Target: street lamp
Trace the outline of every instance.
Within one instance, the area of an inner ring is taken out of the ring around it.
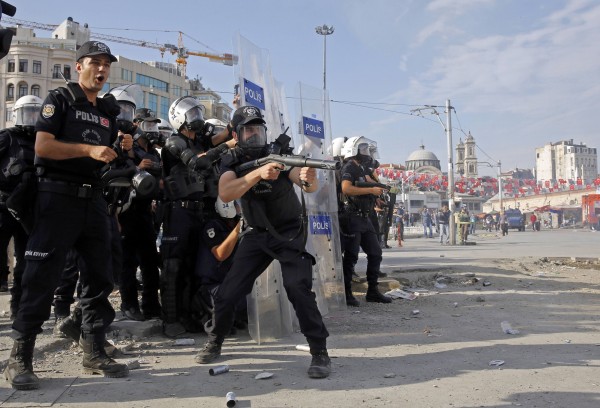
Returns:
[[[323,36],[324,43],[323,48],[323,88],[325,91],[326,87],[326,37],[329,35],[333,34],[334,30],[334,26],[328,26],[324,24],[325,25],[319,26],[318,25],[315,29],[316,33]]]

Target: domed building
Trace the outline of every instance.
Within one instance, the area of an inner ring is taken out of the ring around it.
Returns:
[[[419,150],[417,150],[411,153],[405,162],[407,171],[411,171],[417,173],[441,175],[442,173],[439,160],[433,152],[426,150],[424,145],[421,145]]]

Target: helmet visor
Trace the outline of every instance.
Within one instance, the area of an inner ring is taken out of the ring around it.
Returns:
[[[262,125],[243,125],[239,127],[238,143],[239,143],[241,147],[246,147],[250,148],[257,147],[261,147],[265,146],[267,142],[266,127]]]
[[[19,108],[14,112],[15,118],[15,125],[24,126],[34,126],[36,122],[39,115],[41,106],[37,105],[30,104],[32,105],[25,105]]]
[[[128,102],[122,101],[118,101],[119,107],[122,109],[117,117],[118,120],[128,121],[129,122],[133,122],[134,117],[135,113],[135,106],[132,104]]]
[[[370,153],[369,144],[367,143],[360,143],[357,148],[357,153],[365,156],[369,156],[370,158]]]
[[[185,121],[189,124],[190,124],[194,122],[200,121],[204,122],[204,118],[203,115],[202,110],[200,107],[196,106],[186,111],[185,116]]]
[[[144,132],[149,133],[147,132],[159,133],[158,122],[154,121],[149,121],[143,120],[139,125],[140,129]]]

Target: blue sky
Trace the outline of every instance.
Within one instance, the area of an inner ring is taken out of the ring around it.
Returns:
[[[149,0],[86,2],[69,0],[51,3],[36,0],[24,2],[11,1],[18,9],[15,18],[57,25],[70,15],[76,21],[88,24],[93,32],[163,43],[177,43],[178,31],[185,32],[184,45],[193,51],[232,52],[232,39],[238,32],[255,44],[269,51],[274,76],[285,85],[288,96],[293,94],[298,82],[322,88],[323,38],[314,32],[317,25],[334,25],[335,33],[327,38],[327,83],[331,104],[333,137],[363,135],[378,141],[381,161],[400,163],[422,143],[440,158],[443,171],[447,169],[447,145],[443,127],[433,115],[425,112],[422,118],[411,114],[411,110],[426,105],[443,105],[448,98],[457,112],[452,118],[454,144],[470,130],[480,149],[476,152],[481,161],[502,161],[503,170],[535,166],[535,148],[550,142],[573,139],[593,147],[600,147],[598,124],[600,98],[600,2],[593,0],[354,0],[205,1],[171,2]],[[188,77],[201,77],[205,86],[219,92],[229,102],[235,77],[231,68],[196,56],[188,59]],[[109,42],[114,53],[138,60],[160,60],[159,51]],[[495,169],[481,165],[480,174],[495,174]],[[173,62],[174,57],[165,55],[164,61]],[[49,36],[49,32],[38,31],[38,36]]]

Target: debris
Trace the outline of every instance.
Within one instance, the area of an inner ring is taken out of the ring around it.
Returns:
[[[481,284],[485,287],[493,285],[492,284],[492,283],[488,281],[485,281]]]
[[[230,391],[226,395],[226,405],[228,408],[235,407],[236,403],[236,397],[235,393]]]
[[[408,300],[413,300],[417,298],[418,294],[414,293],[410,293],[406,291],[399,289],[394,289],[385,293],[385,295],[391,297],[392,299],[396,299],[400,298]]]
[[[493,360],[489,362],[489,366],[494,366],[496,367],[504,365],[505,361],[503,360]]]
[[[310,347],[307,345],[296,345],[295,348],[300,351],[310,352]]]
[[[502,322],[501,323],[501,327],[504,333],[506,334],[515,335],[520,333],[520,331],[512,328],[509,322],[505,321],[504,321]]]
[[[258,374],[254,377],[254,378],[259,380],[272,378],[274,374],[270,372],[262,372]]]
[[[485,302],[485,298],[481,296],[477,296],[475,299],[476,302]]]
[[[176,339],[174,343],[175,346],[186,346],[195,345],[195,340],[192,338],[183,338],[179,339]]]
[[[464,277],[471,278],[475,277],[475,273],[467,273],[463,274]]]
[[[454,302],[453,305],[455,308],[458,307],[458,302]]]
[[[412,310],[411,314],[414,316],[421,314],[419,313],[421,312],[417,309],[413,310]]]
[[[571,341],[570,339],[565,339],[564,342],[568,344],[572,342]]]
[[[127,368],[131,370],[140,368],[140,364],[139,360],[135,359],[130,360],[126,361]]]
[[[437,289],[442,289],[447,288],[447,285],[443,283],[435,282],[434,285]]]
[[[209,375],[214,376],[225,373],[229,372],[229,365],[220,365],[209,369]]]
[[[384,375],[384,378],[395,378],[396,376],[396,374],[394,373],[388,373]]]

